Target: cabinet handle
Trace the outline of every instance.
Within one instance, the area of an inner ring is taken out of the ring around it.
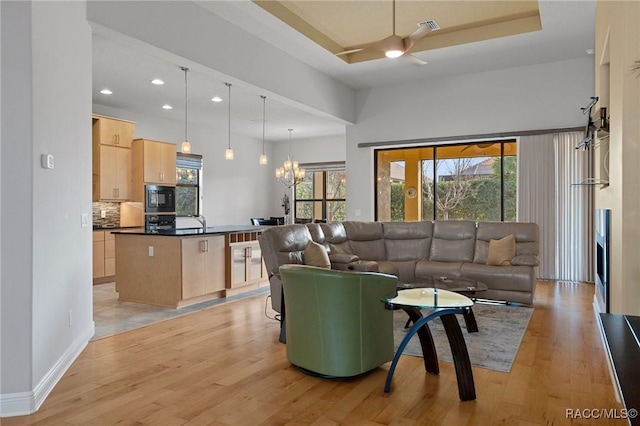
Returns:
[[[205,248],[207,249],[204,251],[208,253],[209,251],[209,243],[208,245],[209,241],[207,240],[205,240]]]
[[[115,135],[116,139],[116,144],[120,145],[119,144],[120,140],[119,139],[119,135]]]
[[[201,242],[200,240],[200,251],[202,252],[206,252],[207,250],[206,244],[206,240],[202,240]]]

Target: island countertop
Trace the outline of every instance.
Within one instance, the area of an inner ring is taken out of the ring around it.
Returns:
[[[173,236],[182,237],[198,235],[209,235],[233,233],[244,232],[260,232],[266,228],[265,226],[242,225],[225,225],[221,226],[206,227],[206,230],[201,228],[188,228],[166,229],[152,231],[146,230],[143,228],[121,229],[116,231],[112,231],[113,234],[121,234],[155,236]]]

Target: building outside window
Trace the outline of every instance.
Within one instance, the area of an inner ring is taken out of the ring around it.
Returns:
[[[306,169],[306,179],[295,187],[295,195],[294,212],[296,221],[346,221],[346,173],[343,162],[337,163],[318,165],[300,165]]]
[[[202,156],[193,154],[186,154],[178,153],[176,164],[176,216],[191,216],[200,214],[201,208],[201,186],[203,166]]]
[[[381,221],[400,221],[437,219],[487,221],[516,221],[516,184],[517,172],[516,154],[517,146],[514,140],[486,141],[463,144],[454,144],[395,149],[376,150],[376,218]]]

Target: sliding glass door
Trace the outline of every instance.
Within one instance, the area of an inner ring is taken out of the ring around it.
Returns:
[[[487,221],[516,221],[516,141],[486,141],[476,143],[380,150],[376,151],[376,193],[377,221],[400,221],[440,219]]]

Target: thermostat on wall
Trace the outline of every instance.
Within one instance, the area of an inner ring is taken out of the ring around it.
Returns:
[[[41,154],[41,164],[42,168],[47,169],[54,169],[54,156],[49,154]]]

